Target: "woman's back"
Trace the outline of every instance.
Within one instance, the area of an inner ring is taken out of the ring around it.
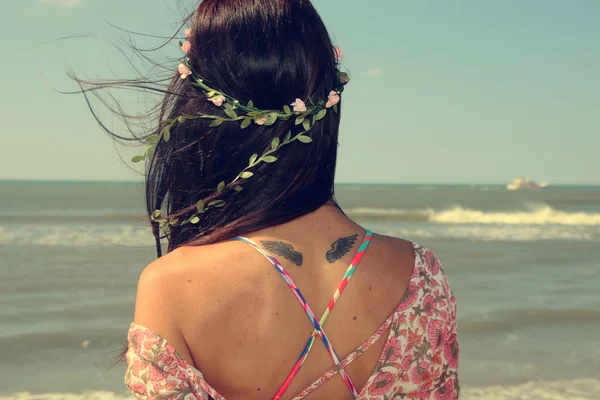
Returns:
[[[447,356],[456,357],[454,301],[439,265],[430,253],[402,240],[376,235],[369,241],[363,229],[346,218],[335,207],[325,206],[316,212],[289,223],[250,235],[250,241],[267,249],[284,266],[318,321],[327,308],[353,260],[361,261],[322,327],[332,348],[341,361],[352,354],[351,364],[343,370],[362,397],[366,392],[373,398],[391,393],[424,393],[432,390],[452,400],[457,389],[456,368],[448,365]],[[211,385],[203,389],[214,397],[223,396],[226,400],[274,398],[288,377],[315,328],[294,293],[278,271],[262,254],[243,242],[232,241],[199,248],[182,248],[150,266],[140,280],[135,322],[129,337],[143,338],[147,350],[158,359],[166,342],[144,330],[149,327],[175,348],[188,365],[181,360],[172,360],[180,367],[165,367],[170,371],[147,377],[151,387],[141,388],[144,365],[153,364],[138,358],[145,350],[131,343],[128,385],[137,394],[154,389],[159,396],[168,376],[178,377],[177,385]],[[307,398],[339,399],[353,398],[351,388],[341,375],[325,374],[336,366],[320,337],[316,337],[312,350],[282,398],[293,398],[316,382],[328,380]],[[355,256],[362,242],[366,249],[362,258]],[[447,371],[434,383],[433,371]],[[446,344],[454,354],[444,354]],[[189,365],[200,371],[189,370]]]
[[[164,94],[156,108],[156,119],[129,120],[130,115],[122,113],[128,129],[152,127],[132,137],[149,147],[132,161],[146,161],[146,210],[153,229],[159,260],[146,269],[139,282],[135,321],[129,333],[127,385],[139,399],[271,399],[310,398],[341,399],[432,398],[454,400],[457,392],[457,352],[454,299],[434,254],[407,241],[375,235],[347,219],[335,202],[335,176],[345,87],[351,79],[342,66],[343,52],[332,43],[327,29],[310,0],[202,0],[184,24],[186,41],[179,43],[183,54],[166,78],[126,80],[119,86]],[[120,85],[113,81],[97,84],[87,92],[97,94]],[[364,110],[364,118],[377,118],[374,112]],[[161,258],[164,240],[169,254]]]

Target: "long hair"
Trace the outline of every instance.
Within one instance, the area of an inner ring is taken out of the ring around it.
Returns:
[[[261,154],[270,147],[272,139],[277,136],[282,138],[288,132],[299,133],[303,128],[294,124],[294,120],[278,121],[272,126],[253,125],[242,130],[239,123],[226,123],[210,128],[210,120],[197,119],[174,125],[169,142],[161,141],[147,161],[145,182],[147,211],[150,220],[155,210],[162,210],[163,217],[181,219],[192,214],[194,205],[200,200],[210,201],[224,200],[227,204],[201,215],[199,223],[171,227],[167,236],[169,252],[181,246],[211,244],[290,221],[313,211],[330,201],[334,201],[334,185],[340,113],[328,112],[325,118],[315,124],[308,134],[314,141],[309,144],[295,142],[277,151],[278,162],[263,163],[253,169],[254,177],[242,182],[243,191],[228,190],[218,193],[216,189],[220,182],[233,180],[248,164],[250,157],[256,153]],[[280,109],[297,99],[326,99],[329,92],[339,84],[333,45],[325,25],[309,0],[204,0],[189,19],[192,34],[189,55],[193,71],[208,85],[246,104],[251,100],[259,109]],[[143,142],[147,136],[160,134],[163,119],[175,119],[180,115],[201,113],[226,116],[223,109],[215,106],[189,79],[180,79],[175,62],[172,75],[163,91],[157,115],[147,133],[134,139]],[[161,234],[155,221],[153,225],[159,256]]]

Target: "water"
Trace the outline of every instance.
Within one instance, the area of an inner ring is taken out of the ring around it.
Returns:
[[[600,187],[564,187],[532,192],[509,192],[498,186],[348,186],[338,187],[338,199],[350,216],[380,233],[401,236],[432,248],[442,259],[458,300],[460,337],[462,349],[460,368],[464,399],[558,399],[575,400],[600,398],[600,256]],[[117,349],[122,345],[132,317],[136,282],[141,270],[154,259],[153,239],[146,224],[138,218],[143,214],[141,199],[143,190],[141,184],[87,183],[0,183],[0,400],[125,400],[122,366],[110,368]]]

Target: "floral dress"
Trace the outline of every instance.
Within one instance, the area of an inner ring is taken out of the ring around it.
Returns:
[[[303,399],[338,374],[388,332],[385,345],[373,372],[362,390],[353,392],[355,398],[362,400],[421,399],[434,400],[456,400],[459,395],[458,367],[459,349],[456,320],[456,302],[441,264],[432,252],[414,243],[416,257],[413,273],[405,296],[395,311],[368,340],[302,392],[297,395],[294,400]],[[129,348],[127,354],[128,367],[125,378],[126,385],[137,399],[160,400],[182,400],[203,399],[226,400],[205,381],[201,372],[187,363],[163,337],[140,325],[132,324],[128,334]]]

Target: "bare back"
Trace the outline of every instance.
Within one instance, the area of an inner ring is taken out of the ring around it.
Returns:
[[[412,243],[394,238],[372,234],[348,219],[336,208],[325,206],[313,213],[289,223],[234,240],[209,246],[179,249],[149,266],[140,278],[135,320],[129,334],[128,371],[126,379],[131,390],[142,400],[158,390],[204,400],[267,399],[384,399],[390,396],[427,396],[434,393],[441,399],[458,399],[458,349],[455,301],[440,263],[430,251]]]
[[[274,394],[287,376],[313,329],[312,324],[277,271],[257,251],[242,243],[234,241],[201,248],[184,248],[165,258],[161,266],[151,266],[149,272],[163,276],[165,289],[171,296],[167,311],[170,324],[160,329],[161,322],[154,322],[156,318],[138,309],[136,321],[147,326],[158,325],[155,329],[168,339],[189,363],[202,371],[207,381],[227,399],[263,399]],[[334,207],[324,207],[315,213],[290,223],[251,235],[251,240],[269,247],[287,270],[318,317],[325,311],[364,235],[364,229],[347,219]],[[403,297],[412,273],[414,250],[411,243],[397,239],[376,235],[349,285],[324,326],[335,350],[342,357],[356,349],[372,335],[393,312]],[[292,397],[320,377],[334,365],[322,343],[316,343],[312,353],[290,387],[286,397]],[[385,343],[381,339],[347,369],[360,391],[373,371]],[[319,398],[352,398],[342,379],[336,378],[319,390]]]

